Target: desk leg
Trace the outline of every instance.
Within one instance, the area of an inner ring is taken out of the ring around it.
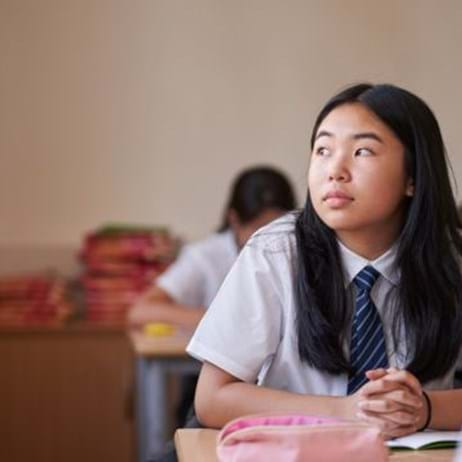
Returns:
[[[166,371],[161,361],[149,360],[149,358],[138,358],[137,363],[137,383],[138,391],[137,406],[138,456],[139,462],[146,462],[149,458],[157,454],[163,450],[165,442],[165,436],[167,417],[167,408]]]
[[[147,371],[148,367],[147,360],[141,356],[136,359],[136,426],[138,443],[137,454],[138,462],[146,462],[148,457],[147,444],[147,406],[146,402],[147,396]]]

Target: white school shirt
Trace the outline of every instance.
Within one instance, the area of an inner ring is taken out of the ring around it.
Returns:
[[[294,214],[281,218],[261,229],[252,237],[242,251],[188,345],[187,352],[198,360],[211,363],[243,381],[277,389],[306,394],[341,396],[346,395],[348,378],[346,374],[333,375],[313,368],[300,360],[297,345],[297,336],[295,328],[296,302],[294,293],[296,249],[294,230]],[[376,260],[368,261],[339,243],[346,287],[350,295],[350,304],[354,300],[356,289],[352,280],[366,265],[371,265],[381,273],[371,291],[371,296],[382,318],[390,366],[403,368],[405,364],[404,342],[397,346],[392,344],[390,319],[385,308],[396,301],[397,287],[400,277],[393,265],[396,255],[396,245]],[[447,389],[453,386],[454,369],[444,377],[425,384],[425,388]],[[349,350],[349,338],[344,346],[347,355]]]
[[[157,278],[156,285],[167,292],[174,301],[178,303],[195,307],[208,307],[215,296],[226,275],[236,259],[238,253],[237,246],[233,233],[229,230],[219,233],[215,233],[200,241],[184,246],[177,259],[164,273]]]

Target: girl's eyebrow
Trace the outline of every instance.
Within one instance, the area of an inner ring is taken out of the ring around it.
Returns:
[[[372,139],[383,144],[384,143],[383,141],[376,133],[372,132],[361,132],[363,133],[358,133],[353,135],[352,137],[354,140],[365,139]],[[321,130],[316,136],[315,140],[317,140],[321,137],[325,136],[329,137],[333,137],[334,135],[330,132],[325,130]]]
[[[352,138],[356,140],[361,139],[372,139],[379,142],[383,144],[384,143],[383,141],[376,133],[372,132],[366,132],[362,133],[358,133],[354,135],[353,136]]]
[[[316,140],[323,136],[332,137],[333,135],[332,133],[324,130],[319,132],[318,133],[315,138],[315,140]]]

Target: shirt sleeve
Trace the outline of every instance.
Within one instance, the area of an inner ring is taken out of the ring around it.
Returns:
[[[197,359],[211,363],[241,380],[248,382],[255,382],[264,365],[271,360],[279,345],[282,331],[282,288],[278,280],[279,270],[277,260],[265,254],[260,246],[250,243],[243,249],[197,329],[187,348],[187,352]]]
[[[156,285],[167,292],[173,298],[175,302],[186,305],[195,306],[204,306],[205,278],[204,271],[194,253],[194,249],[187,245],[180,253],[176,261],[161,275],[156,279]]]

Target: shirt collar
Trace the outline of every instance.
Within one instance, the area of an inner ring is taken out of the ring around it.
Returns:
[[[395,265],[398,247],[398,241],[393,244],[386,252],[373,261],[370,261],[352,251],[338,240],[339,248],[342,262],[345,284],[345,288],[349,285],[360,271],[365,267],[369,265],[373,267],[385,278],[394,285],[398,285],[400,280],[400,271]]]

